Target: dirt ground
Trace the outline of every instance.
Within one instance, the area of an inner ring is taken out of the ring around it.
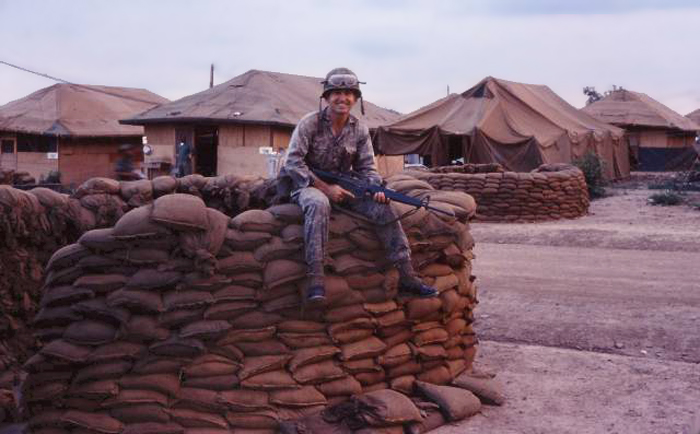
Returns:
[[[472,224],[472,232],[477,242],[475,267],[480,289],[476,328],[482,342],[476,365],[496,373],[510,400],[502,407],[487,407],[478,415],[457,425],[449,425],[434,431],[438,434],[475,433],[573,433],[700,434],[700,211],[686,205],[668,207],[650,206],[646,199],[655,192],[645,187],[652,178],[649,174],[636,174],[631,180],[608,190],[611,196],[592,202],[589,215],[580,219],[531,224]],[[699,193],[687,196],[690,201],[700,201]]]

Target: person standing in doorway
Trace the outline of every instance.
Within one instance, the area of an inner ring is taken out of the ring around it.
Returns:
[[[181,177],[192,174],[192,161],[193,159],[191,146],[183,139],[179,144],[177,149],[176,162],[176,176]]]

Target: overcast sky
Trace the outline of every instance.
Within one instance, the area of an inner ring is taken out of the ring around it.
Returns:
[[[585,105],[584,86],[595,86],[601,93],[615,85],[647,94],[684,115],[700,107],[700,1],[680,0],[406,0],[300,0],[270,1],[200,0],[196,1],[0,0],[0,60],[78,83],[146,88],[172,100],[206,89],[209,82],[209,65],[214,62],[216,85],[253,68],[321,77],[335,66],[348,66],[365,82],[364,96],[373,103],[407,113],[446,95],[446,91],[463,92],[488,75],[508,80],[547,85],[577,108]],[[0,105],[21,97],[55,82],[0,64]]]

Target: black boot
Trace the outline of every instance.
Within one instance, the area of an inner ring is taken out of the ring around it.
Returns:
[[[317,302],[322,302],[326,300],[325,292],[325,288],[321,285],[313,285],[308,288],[307,301],[316,303]]]
[[[430,286],[422,282],[417,278],[417,277],[413,277],[401,278],[399,284],[399,293],[407,294],[420,297],[421,298],[426,298],[437,297],[439,293],[436,288]]]
[[[405,261],[397,264],[397,268],[400,274],[399,287],[399,293],[407,294],[424,298],[435,297],[439,295],[439,292],[435,288],[425,284],[417,277],[410,261]]]

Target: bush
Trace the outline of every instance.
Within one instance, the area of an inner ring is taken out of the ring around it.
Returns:
[[[648,202],[652,205],[669,206],[679,205],[679,204],[683,203],[683,198],[678,194],[672,191],[668,190],[661,193],[656,193],[652,195],[648,198]]]
[[[583,172],[587,185],[590,198],[593,199],[604,197],[606,194],[604,186],[608,185],[604,175],[604,162],[602,158],[592,152],[587,152],[583,157],[575,159],[572,163],[576,166]]]

